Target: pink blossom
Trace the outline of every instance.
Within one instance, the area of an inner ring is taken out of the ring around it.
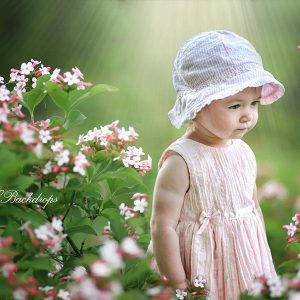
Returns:
[[[41,61],[36,61],[38,60],[31,59],[31,61],[33,65],[34,66],[35,66],[41,63]]]
[[[47,223],[43,225],[42,225],[36,229],[34,229],[34,232],[36,236],[39,240],[41,240],[43,245],[47,246],[52,253],[56,253],[61,250],[61,244],[63,240],[67,235],[63,233],[62,221],[54,217],[52,221],[52,223]]]
[[[9,237],[0,237],[0,250],[1,248],[5,248],[9,246],[10,246],[13,241],[13,237],[11,236],[7,236]]]
[[[8,263],[4,263],[0,268],[0,272],[1,271],[4,277],[9,277],[14,274],[17,270],[17,266],[14,263],[10,262],[6,262]]]
[[[73,69],[72,67],[72,70],[75,76],[80,77],[78,78],[84,79],[83,75],[79,69],[78,67],[77,69],[76,65]]]
[[[2,143],[4,139],[4,135],[3,130],[0,130],[0,145]]]
[[[34,131],[29,128],[27,123],[25,122],[17,122],[15,125],[14,129],[16,130],[20,137],[22,141],[26,144],[30,144],[34,142],[35,141],[34,132]]]
[[[296,231],[297,231],[297,227],[292,223],[289,224],[291,225],[283,225],[283,227],[286,231],[287,229],[287,234],[292,237],[292,235],[293,237]]]
[[[128,207],[123,203],[121,203],[120,207],[119,205],[120,215],[123,215],[125,218],[125,220],[129,219],[133,217],[134,217],[134,213],[132,213],[131,209],[132,211],[132,209]]]
[[[285,187],[281,184],[279,182],[273,181],[269,181],[263,185],[258,191],[259,198],[263,198],[268,199],[277,198],[281,200],[284,200],[287,196],[287,191]]]
[[[85,90],[85,87],[89,87],[93,85],[91,82],[87,82],[79,81],[77,84],[77,90]]]
[[[10,91],[7,89],[5,85],[1,85],[0,90],[0,101],[6,101],[10,100],[9,93],[10,95]]]
[[[79,152],[77,156],[75,157],[73,171],[78,173],[83,176],[87,175],[86,174],[86,172],[85,168],[89,166],[90,166],[90,164],[87,160],[85,156],[85,155],[80,152]]]
[[[0,106],[0,123],[3,122],[7,122],[7,117],[10,112],[6,103],[4,103],[3,103],[1,108]]]
[[[4,79],[1,75],[0,78],[0,84],[4,84]]]
[[[60,71],[61,70],[57,68],[55,69],[54,70],[52,74],[51,73],[50,80],[52,81],[56,81],[58,78]]]
[[[41,75],[45,75],[50,74],[49,70],[50,72],[50,67],[45,67],[42,63],[41,66],[38,71],[39,71]]]
[[[17,70],[12,69],[15,70],[11,72],[10,75],[10,82],[15,82],[17,79],[19,71]]]
[[[28,294],[26,290],[22,288],[17,288],[17,289],[13,291],[13,296],[15,300],[27,300],[28,298]]]
[[[300,222],[300,214],[295,214],[295,215],[292,219],[295,223],[295,225],[298,225]]]

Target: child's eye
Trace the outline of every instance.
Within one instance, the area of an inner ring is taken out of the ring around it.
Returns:
[[[238,104],[236,105],[230,106],[229,109],[233,109],[234,110],[240,107],[240,105]]]
[[[261,102],[259,101],[255,101],[251,103],[253,104],[251,105],[255,106],[259,104]]]

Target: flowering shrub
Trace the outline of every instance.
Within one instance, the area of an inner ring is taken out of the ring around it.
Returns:
[[[287,235],[286,239],[288,243],[288,248],[295,252],[294,258],[285,262],[279,266],[281,268],[286,267],[286,272],[284,275],[271,278],[267,278],[267,277],[263,275],[257,276],[253,282],[251,287],[249,291],[242,296],[241,299],[250,299],[254,298],[263,299],[274,299],[272,298],[280,299],[284,299],[293,300],[300,299],[300,265],[299,261],[300,255],[300,241],[299,237],[300,219],[300,214],[294,214],[296,215],[292,218],[292,222],[288,225],[282,225],[283,229],[287,231]]]
[[[151,157],[142,160],[143,149],[128,144],[136,142],[138,135],[132,127],[128,129],[118,127],[119,121],[91,130],[79,136],[78,142],[63,138],[68,129],[82,123],[86,117],[77,108],[86,98],[105,92],[112,92],[118,90],[112,86],[101,84],[97,85],[84,81],[84,76],[77,67],[62,74],[60,69],[47,67],[35,60],[21,64],[19,69],[11,69],[10,78],[7,83],[0,76],[0,202],[0,298],[29,299],[70,299],[74,300],[95,299],[166,299],[163,295],[174,293],[171,287],[149,268],[149,259],[145,257],[144,250],[148,245],[150,237],[144,215],[148,205],[147,187],[143,184],[142,177],[151,170]],[[48,97],[62,112],[63,116],[52,116],[37,120],[35,110],[43,101],[46,106]]]

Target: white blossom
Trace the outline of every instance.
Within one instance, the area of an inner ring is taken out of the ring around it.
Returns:
[[[125,237],[121,243],[121,249],[126,253],[130,255],[136,256],[138,257],[142,257],[143,255],[143,250],[140,248],[138,246],[134,239],[133,239],[130,237]]]
[[[10,95],[10,91],[7,89],[5,85],[1,85],[0,90],[0,101],[8,101],[10,98],[9,93]]]
[[[44,167],[42,172],[46,175],[51,173],[52,171],[51,165],[51,161],[48,161]]]
[[[65,82],[69,85],[71,85],[76,84],[80,82],[80,80],[76,74],[72,74],[71,72],[68,72],[64,73],[64,82]]]
[[[70,298],[70,293],[67,291],[63,289],[60,289],[58,295],[56,296],[64,300],[68,300],[72,298]]]
[[[206,279],[202,276],[198,276],[200,275],[196,276],[195,280],[194,281],[194,286],[202,288],[204,288],[206,281]]]
[[[79,152],[77,156],[75,158],[74,164],[73,171],[78,173],[83,176],[87,175],[86,174],[86,170],[84,169],[90,165],[90,164],[87,160],[85,156],[85,155],[80,152]]]
[[[63,150],[57,154],[54,159],[60,167],[61,166],[64,164],[69,162],[69,158],[70,152],[67,150]]]
[[[58,219],[55,217],[53,217],[52,222],[51,224],[54,229],[60,232],[62,232],[63,231],[62,220]]]
[[[147,200],[143,198],[140,200],[136,200],[134,201],[134,205],[135,205],[133,209],[135,211],[140,211],[142,214],[145,210],[145,209],[148,205],[147,201],[145,201]]]
[[[94,262],[93,262],[91,266],[90,267],[91,273],[96,276],[103,277],[108,277],[112,274],[113,270],[111,266],[103,261],[99,260],[98,260]]]
[[[264,285],[261,281],[257,280],[256,280],[254,281],[253,281],[249,290],[248,294],[252,296],[256,297],[260,295],[261,295],[261,293],[264,287]]]
[[[22,63],[21,66],[21,71],[20,69],[21,74],[28,75],[30,74],[30,71],[31,73],[34,69],[32,62],[28,62],[26,65],[26,63]]]
[[[54,152],[59,152],[63,150],[63,143],[61,141],[57,141],[52,145],[51,146],[51,150]]]
[[[46,143],[52,139],[51,134],[49,130],[40,130],[39,133],[39,137],[42,143]]]
[[[118,243],[114,240],[106,240],[103,246],[101,246],[99,252],[103,260],[109,264],[113,269],[118,269],[122,267],[123,265],[123,263],[121,255],[118,250]]]
[[[71,275],[71,277],[75,280],[79,279],[85,276],[86,274],[87,276],[87,272],[85,267],[81,266],[77,266],[72,272]]]
[[[187,292],[185,292],[185,291],[180,289],[176,289],[176,297],[181,300],[182,300],[187,296]]]

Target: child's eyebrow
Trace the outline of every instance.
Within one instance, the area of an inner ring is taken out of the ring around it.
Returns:
[[[233,100],[228,100],[227,103],[238,102],[242,102],[246,100],[236,99],[231,99]],[[261,98],[261,96],[260,96],[257,98],[250,101],[260,100]]]

